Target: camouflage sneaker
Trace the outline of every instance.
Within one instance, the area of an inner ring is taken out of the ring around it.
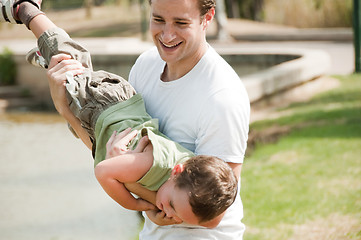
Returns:
[[[0,14],[0,22],[9,22],[13,24],[22,24],[22,22],[18,19],[17,14],[19,7],[22,2],[28,2],[34,5],[39,9],[41,8],[41,4],[42,0],[0,0],[0,9],[1,7]]]
[[[48,67],[44,58],[41,54],[38,48],[36,47],[28,52],[26,56],[26,61],[35,66],[40,67],[47,69]]]

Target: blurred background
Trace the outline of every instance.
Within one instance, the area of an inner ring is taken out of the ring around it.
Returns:
[[[272,88],[283,82],[302,77],[308,71],[314,72],[306,80],[296,85],[271,94],[265,94],[253,101],[248,148],[242,172],[242,195],[245,216],[243,220],[247,227],[244,240],[360,240],[361,234],[361,76],[357,68],[360,39],[356,33],[359,29],[360,0],[217,0],[217,14],[206,36],[210,44],[231,62],[238,61],[236,66],[252,72],[238,73],[244,82],[282,76],[262,86]],[[12,240],[35,239],[63,240],[74,239],[135,240],[144,222],[138,213],[121,208],[106,195],[94,177],[91,153],[68,131],[66,123],[57,113],[53,107],[48,89],[45,70],[31,66],[24,59],[27,51],[36,46],[36,39],[24,26],[0,23],[0,239]],[[145,0],[43,0],[42,9],[58,26],[65,29],[72,37],[90,50],[96,69],[105,69],[125,77],[139,54],[153,46],[148,30],[149,3]],[[266,62],[259,68],[249,62],[256,58]],[[290,59],[279,61],[281,55],[290,55]],[[249,95],[255,87],[248,87]],[[291,73],[287,71],[297,65]]]
[[[282,0],[220,0],[216,3],[224,5],[224,10],[228,18],[239,18],[278,24],[283,24],[296,27],[316,28],[325,27],[352,27],[352,0],[302,0],[304,1],[290,0],[286,1]],[[135,6],[148,1],[124,0],[75,0],[71,1],[61,0],[48,0],[43,3],[43,10],[66,10],[86,7],[90,9],[89,13],[91,14],[91,8],[96,7],[110,5],[117,5],[126,8],[131,6]]]
[[[50,0],[42,2],[43,9],[60,26],[68,29],[73,37],[85,37],[138,36],[147,29],[147,25],[149,5],[147,0],[75,0],[71,1],[65,0]],[[218,16],[231,20],[250,20],[264,23],[280,25],[299,28],[348,28],[352,27],[352,0],[305,0],[301,1],[295,0],[219,0],[217,10]],[[0,36],[4,37],[8,35],[0,32]],[[220,20],[221,24],[225,25],[225,20]],[[8,29],[9,25],[1,27]]]

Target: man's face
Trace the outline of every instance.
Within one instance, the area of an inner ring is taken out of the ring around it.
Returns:
[[[159,209],[165,212],[166,216],[175,219],[175,220],[184,222],[189,224],[198,225],[199,221],[193,212],[191,207],[189,203],[189,197],[186,191],[180,189],[176,187],[173,179],[171,178],[162,185],[158,190],[156,198],[156,204]]]
[[[153,0],[151,4],[151,16],[150,29],[152,37],[162,59],[169,64],[179,64],[176,66],[181,66],[185,62],[192,61],[196,58],[200,59],[204,53],[205,39],[205,28],[200,16],[197,0]]]

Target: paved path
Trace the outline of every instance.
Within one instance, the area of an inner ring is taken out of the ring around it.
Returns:
[[[0,165],[0,240],[67,240],[71,239],[78,240],[133,240],[138,232],[140,219],[136,212],[125,210],[108,197],[97,182],[93,174],[93,166],[90,151],[86,149],[80,141],[75,139],[67,128],[65,122],[61,121],[59,116],[26,114],[22,115],[15,115],[16,120],[20,118],[22,122],[14,121],[14,116],[9,119],[4,119],[4,115],[0,116]]]

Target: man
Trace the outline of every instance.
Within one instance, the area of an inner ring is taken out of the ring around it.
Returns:
[[[228,162],[238,177],[240,176],[241,168],[246,148],[249,122],[249,101],[245,88],[235,72],[206,42],[206,30],[215,15],[215,2],[211,0],[150,0],[151,9],[150,32],[156,47],[142,54],[132,68],[129,80],[137,92],[141,93],[145,101],[147,111],[153,117],[159,119],[161,131],[174,140],[197,154],[203,154],[214,155]],[[241,222],[243,213],[241,201],[239,197],[234,205],[228,209],[220,224],[212,230],[181,225],[158,226],[154,224],[146,217],[144,228],[140,235],[140,239],[203,239],[242,239],[244,226]]]
[[[142,54],[138,59],[131,71],[129,81],[144,98],[147,112],[154,118],[159,118],[160,130],[172,139],[197,154],[214,155],[224,160],[231,166],[237,177],[240,177],[241,169],[247,144],[250,110],[248,97],[245,89],[237,74],[215,51],[206,41],[206,31],[215,14],[215,0],[150,0],[151,12],[150,31],[156,47]],[[237,240],[242,239],[245,227],[241,222],[243,215],[242,204],[239,195],[236,201],[226,212],[217,228],[209,229],[181,224],[175,224],[161,212],[154,215],[159,219],[164,218],[164,226],[155,225],[145,214],[145,224],[140,236],[140,240],[161,239],[204,239]],[[56,98],[58,86],[64,79],[64,72],[71,70],[76,74],[80,67],[71,64],[71,60],[60,61],[65,57],[61,55],[52,58],[48,73],[52,95]]]

